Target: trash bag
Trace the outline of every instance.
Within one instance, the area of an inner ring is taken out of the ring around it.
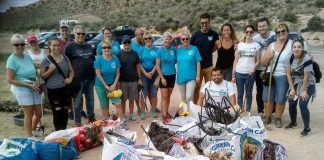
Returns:
[[[281,145],[277,143],[272,142],[269,140],[265,139],[264,141],[263,139],[263,145],[260,147],[253,160],[288,160],[288,156],[285,148]]]
[[[0,140],[0,160],[27,160],[25,159],[31,160],[35,160],[37,159],[36,154],[32,147],[32,141],[31,139],[23,138],[14,138],[12,139],[5,139],[1,142]]]
[[[76,159],[79,154],[79,153],[76,148],[76,146],[73,140],[70,140],[68,144],[69,145],[63,145],[57,142],[36,142],[36,148],[38,160],[72,160]]]

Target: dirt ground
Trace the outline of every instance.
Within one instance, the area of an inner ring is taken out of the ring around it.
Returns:
[[[275,128],[273,125],[269,125],[274,129],[271,131],[267,131],[268,139],[281,144],[285,147],[288,153],[289,159],[295,160],[312,159],[324,159],[322,151],[324,148],[324,124],[323,126],[324,118],[324,100],[322,97],[324,94],[324,82],[323,78],[321,83],[317,84],[317,96],[314,102],[309,105],[309,107],[311,114],[311,125],[312,131],[310,136],[306,137],[300,137],[300,133],[303,128],[303,124],[300,113],[298,111],[298,124],[297,129],[289,130]],[[15,113],[0,112],[0,122],[3,122],[0,126],[0,140],[4,138],[20,137],[24,137],[24,131],[23,127],[15,126],[12,117]],[[143,132],[140,127],[142,124],[145,128],[152,120],[150,116],[144,121],[139,121],[139,123],[132,122],[129,124],[130,130],[133,130],[137,132],[137,144],[144,144],[144,139]],[[80,153],[80,160],[101,160],[102,146],[96,148]],[[180,101],[180,95],[178,86],[175,86],[171,99],[170,112],[174,113]],[[54,129],[52,123],[52,116],[50,112],[45,112],[44,124],[46,133],[51,133]],[[4,78],[5,78],[4,71],[5,69],[3,63],[1,66],[0,78],[1,84],[1,96],[5,90],[9,89]],[[320,63],[324,60],[324,54],[315,53],[314,57],[317,62],[319,62],[322,72],[324,71],[324,63]],[[97,97],[95,97],[95,111],[97,120],[101,118],[101,112],[98,104]],[[283,118],[284,125],[289,124],[288,105],[286,105],[286,109]],[[256,114],[256,108],[255,97],[253,97],[252,114]],[[69,121],[69,128],[73,125],[73,121]],[[1,45],[0,50],[4,49]]]

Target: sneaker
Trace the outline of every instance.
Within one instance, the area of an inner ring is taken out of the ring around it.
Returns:
[[[82,109],[81,114],[81,115],[84,119],[88,119],[87,115]]]
[[[153,111],[152,113],[152,117],[155,118],[159,117],[158,116],[158,113]]]
[[[273,118],[269,117],[267,118],[266,118],[262,121],[264,121],[264,124],[271,124],[272,123],[272,119]]]
[[[146,116],[145,117],[145,112],[141,112],[140,114],[140,118],[143,120],[145,120]]]
[[[74,118],[73,110],[72,112],[71,110],[68,114],[68,118],[71,120],[75,119]]]
[[[283,124],[281,118],[275,118],[275,126],[278,128],[282,128],[283,126]]]
[[[293,129],[297,127],[297,124],[295,123],[292,123],[288,124],[286,127],[285,125],[285,129]]]
[[[300,133],[302,138],[303,137],[310,135],[311,129],[310,128],[306,128]]]
[[[128,120],[131,121],[137,122],[136,117],[135,118],[133,114],[130,114]]]

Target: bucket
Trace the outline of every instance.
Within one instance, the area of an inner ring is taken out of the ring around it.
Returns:
[[[20,114],[13,116],[13,117],[15,125],[20,126],[24,126],[24,114]]]

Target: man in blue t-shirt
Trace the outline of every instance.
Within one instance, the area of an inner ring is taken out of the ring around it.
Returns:
[[[81,88],[77,95],[74,98],[74,102],[75,124],[77,126],[81,126],[81,120],[82,98],[82,94],[85,94],[87,114],[88,120],[90,123],[96,121],[94,111],[94,94],[93,90],[94,86],[95,72],[94,68],[95,54],[92,48],[89,44],[85,43],[85,30],[83,26],[77,25],[73,30],[75,37],[74,41],[70,43],[65,47],[64,54],[68,57],[71,62],[72,66],[74,70],[74,75],[81,83]]]
[[[144,30],[140,28],[137,28],[135,31],[135,36],[131,41],[131,49],[137,53],[138,55],[139,53],[143,48],[144,46],[144,44],[143,40]],[[138,113],[140,113],[140,107],[139,100],[135,100],[137,108]]]
[[[197,47],[201,56],[202,59],[201,64],[201,72],[200,77],[201,75],[200,81],[196,85],[194,97],[194,103],[196,103],[198,99],[202,80],[203,77],[205,81],[206,82],[211,80],[211,74],[213,67],[213,58],[212,54],[214,50],[214,47],[215,41],[219,39],[217,32],[214,31],[210,29],[210,17],[208,13],[205,13],[200,16],[200,25],[201,29],[193,34],[191,38],[191,45],[193,45]]]

